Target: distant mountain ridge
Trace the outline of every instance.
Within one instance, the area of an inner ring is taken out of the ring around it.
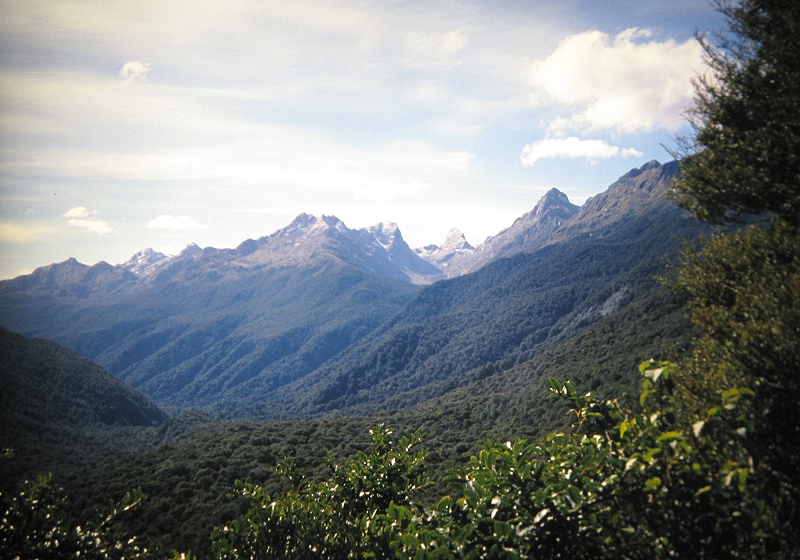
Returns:
[[[438,274],[438,270],[418,257],[408,246],[395,223],[378,224],[369,228],[354,230],[347,228],[343,222],[334,216],[315,217],[305,213],[300,215],[288,226],[268,236],[244,242],[235,250],[244,266],[283,265],[305,263],[320,251],[325,251],[346,263],[352,264],[364,271],[377,275],[419,283],[427,276]]]
[[[617,312],[653,289],[652,277],[663,256],[677,249],[680,235],[695,236],[697,227],[687,213],[662,198],[678,164],[651,162],[627,174],[579,208],[554,188],[512,225],[473,249],[459,231],[451,231],[444,245],[411,250],[394,223],[351,231],[337,217],[301,214],[292,223],[268,236],[247,240],[234,249],[201,248],[193,244],[171,258],[147,249],[122,265],[82,265],[73,259],[38,269],[33,274],[0,283],[0,320],[3,326],[24,334],[50,338],[77,350],[167,406],[203,406],[226,415],[248,413],[286,417],[362,406],[376,407],[394,392],[415,403],[476,368],[537,350],[541,344]]]
[[[285,227],[265,237],[246,240],[234,249],[201,248],[191,243],[179,255],[169,256],[147,247],[119,266],[101,262],[91,266],[80,263],[74,258],[37,269],[33,273],[10,280],[22,289],[58,288],[79,297],[85,297],[93,293],[113,291],[124,285],[140,282],[159,282],[180,272],[190,260],[205,260],[205,265],[221,273],[226,270],[303,264],[325,252],[368,273],[423,284],[476,271],[492,261],[535,250],[551,240],[598,228],[627,214],[637,212],[663,195],[663,188],[679,170],[676,161],[665,164],[651,161],[621,177],[604,192],[592,197],[581,207],[572,204],[564,193],[554,188],[547,192],[530,211],[519,218],[509,227],[473,248],[459,230],[451,230],[442,246],[432,245],[412,250],[404,240],[397,224],[391,223],[353,230],[333,215],[317,217],[303,213]]]
[[[469,259],[476,249],[468,243],[463,233],[459,230],[454,228],[449,231],[444,243],[440,246],[433,244],[420,248],[414,250],[422,259],[432,264],[447,276],[450,270],[452,262],[457,262],[461,260]]]
[[[519,253],[532,251],[544,244],[558,231],[561,226],[578,212],[579,207],[571,203],[566,195],[554,187],[542,197],[532,210],[516,220],[510,227],[493,236],[488,238],[469,255],[458,259],[451,266],[447,275],[452,276],[472,272],[499,258],[507,258]]]
[[[564,223],[553,240],[590,233],[605,233],[624,222],[624,218],[638,216],[648,213],[655,207],[664,207],[666,189],[680,171],[679,162],[673,161],[663,164],[653,160],[624,174],[604,191],[588,199],[579,209],[572,218]],[[671,214],[686,220],[690,219],[689,212],[675,212],[676,206],[671,204],[666,207],[673,209]]]

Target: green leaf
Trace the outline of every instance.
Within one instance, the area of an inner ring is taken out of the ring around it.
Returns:
[[[556,378],[552,377],[546,377],[546,381],[548,384],[551,391],[555,393],[561,393],[562,385],[560,381]]]
[[[657,443],[661,443],[677,439],[681,437],[681,432],[677,431],[670,431],[663,434],[656,439]]]
[[[694,495],[695,497],[699,497],[701,495],[711,491],[712,489],[712,485],[708,485],[703,487],[696,491]]]
[[[656,476],[649,479],[645,482],[645,492],[653,492],[660,488],[662,484],[662,479]]]
[[[579,488],[573,485],[569,485],[567,488],[567,493],[569,498],[575,507],[580,506],[583,502],[582,494]]]

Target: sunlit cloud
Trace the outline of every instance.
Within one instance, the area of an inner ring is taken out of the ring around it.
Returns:
[[[124,80],[126,84],[145,79],[151,69],[151,63],[140,61],[131,61],[125,63],[119,73],[119,76]]]
[[[103,235],[115,233],[114,228],[109,225],[106,221],[91,217],[99,213],[96,211],[89,211],[86,207],[80,206],[71,209],[64,213],[63,217],[68,218],[68,225],[81,229],[94,234]]]
[[[702,67],[702,47],[693,39],[678,44],[674,40],[656,41],[651,30],[630,28],[614,36],[598,31],[588,31],[565,38],[549,57],[534,64],[532,70],[533,99],[536,104],[570,106],[570,115],[553,120],[549,126],[551,133],[563,133],[569,130],[608,130],[618,133],[633,133],[648,132],[660,128],[675,132],[684,122],[682,114],[693,98],[692,79]]]
[[[165,214],[152,219],[147,225],[146,227],[154,229],[181,230],[196,230],[207,229],[208,226],[200,223],[200,222],[188,215],[176,216]]]
[[[90,212],[88,211],[86,207],[80,206],[82,207],[75,207],[69,210],[63,214],[63,217],[69,218],[78,219],[86,218],[90,216]]]
[[[523,150],[520,156],[521,163],[526,166],[534,166],[540,159],[557,158],[583,158],[593,161],[618,157],[642,156],[643,153],[633,148],[622,148],[610,145],[605,140],[582,140],[576,137],[568,137],[566,138],[550,138],[528,144]]]

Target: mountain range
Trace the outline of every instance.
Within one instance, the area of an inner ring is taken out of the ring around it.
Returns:
[[[302,214],[286,227],[262,238],[246,240],[234,249],[201,248],[193,244],[174,257],[146,249],[119,266],[101,262],[90,267],[72,259],[38,269],[31,274],[0,282],[0,325],[21,334],[55,340],[103,366],[115,376],[152,397],[161,407],[200,407],[219,415],[288,418],[406,408],[453,392],[476,380],[532,359],[598,321],[606,320],[653,295],[659,288],[653,278],[663,266],[663,258],[675,255],[684,239],[695,237],[706,228],[663,196],[679,165],[652,161],[626,174],[604,191],[578,208],[555,188],[506,229],[473,248],[458,230],[451,231],[443,245],[411,250],[395,223],[354,230],[335,217]]]

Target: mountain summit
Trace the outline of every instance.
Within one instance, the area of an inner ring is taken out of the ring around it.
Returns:
[[[463,233],[459,230],[454,228],[450,230],[442,246],[433,245],[429,245],[422,248],[415,249],[415,251],[421,258],[437,267],[440,271],[446,271],[453,259],[458,260],[468,258],[474,251],[474,247],[468,243]]]
[[[434,259],[439,256],[436,252],[426,258],[438,264],[446,277],[453,277],[476,271],[494,260],[510,257],[518,253],[533,251],[551,238],[563,224],[578,212],[579,207],[569,202],[568,196],[554,187],[542,197],[532,210],[515,220],[510,227],[487,239],[473,250],[464,250],[451,252],[446,259]]]
[[[317,217],[302,213],[288,226],[268,236],[243,242],[236,250],[238,259],[246,266],[287,265],[308,264],[320,258],[330,257],[355,266],[364,271],[379,276],[395,278],[415,283],[428,283],[428,277],[438,274],[438,269],[423,260],[407,245],[397,225],[393,223],[382,224],[356,230],[350,229],[341,220],[334,216]]]

